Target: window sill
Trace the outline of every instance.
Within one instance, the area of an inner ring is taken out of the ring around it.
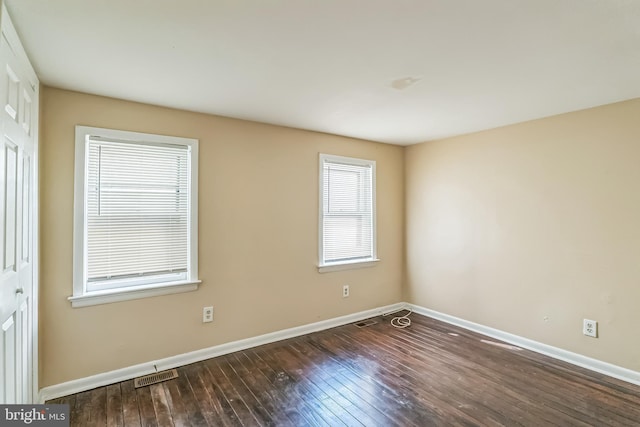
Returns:
[[[369,260],[360,261],[352,262],[347,262],[331,264],[319,265],[318,270],[319,273],[323,273],[335,271],[348,270],[355,269],[372,267],[376,265],[381,259],[371,259]]]
[[[138,299],[156,296],[187,292],[193,291],[197,290],[201,280],[192,281],[174,282],[134,287],[127,289],[113,289],[102,291],[97,291],[75,296],[67,297],[71,303],[73,308],[112,303],[122,301]]]

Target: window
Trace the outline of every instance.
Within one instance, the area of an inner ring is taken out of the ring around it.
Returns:
[[[319,272],[373,265],[377,261],[376,246],[375,187],[375,161],[320,154],[320,218],[319,249],[320,257]]]
[[[197,184],[198,140],[77,126],[76,136],[74,234],[74,293],[70,299],[74,307],[104,303],[197,289]]]

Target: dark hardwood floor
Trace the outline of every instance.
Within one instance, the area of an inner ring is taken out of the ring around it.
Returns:
[[[179,368],[179,378],[136,390],[131,380],[54,400],[49,403],[66,403],[70,405],[72,426],[337,426],[554,426],[640,426],[640,387],[574,366],[533,352],[498,343],[494,340],[414,313],[410,316],[414,323],[407,329],[396,329],[389,325],[390,318],[375,318],[379,323],[360,329],[352,324],[219,357]]]

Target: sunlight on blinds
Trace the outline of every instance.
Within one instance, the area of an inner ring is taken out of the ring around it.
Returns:
[[[330,263],[363,259],[370,259],[374,256],[373,233],[373,174],[371,165],[358,165],[326,160],[323,163],[323,182],[322,186],[323,202],[323,263]]]
[[[171,274],[178,274],[185,277],[188,265],[189,210],[189,150],[186,146],[157,145],[89,139],[88,148],[87,192],[87,276],[89,285],[100,288],[100,283],[111,280]]]

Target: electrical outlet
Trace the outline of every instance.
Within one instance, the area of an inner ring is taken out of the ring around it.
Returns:
[[[597,338],[597,321],[587,319],[583,319],[583,334],[586,336]]]
[[[202,322],[205,323],[212,322],[213,320],[213,308],[212,306],[208,306],[203,308],[203,313]]]
[[[350,290],[349,285],[343,285],[343,290],[342,294],[343,298],[349,297],[350,293]]]

